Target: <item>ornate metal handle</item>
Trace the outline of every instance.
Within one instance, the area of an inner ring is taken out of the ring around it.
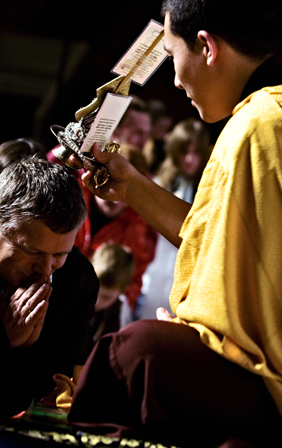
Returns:
[[[54,149],[53,152],[55,156],[72,169],[81,169],[81,168],[94,170],[93,180],[96,188],[102,187],[109,180],[110,176],[106,166],[97,161],[90,153],[81,153],[80,148],[87,134],[88,130],[83,123],[83,118],[77,123],[70,122],[66,128],[56,125],[51,126],[51,130],[56,137],[61,146]],[[120,152],[120,146],[115,142],[108,142],[105,146],[104,151],[109,152]],[[81,162],[77,164],[69,157],[75,153],[77,159]]]

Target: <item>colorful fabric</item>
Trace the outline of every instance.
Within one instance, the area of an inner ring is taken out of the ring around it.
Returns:
[[[67,410],[45,405],[39,402],[33,402],[27,410],[21,417],[9,420],[4,424],[0,424],[0,445],[3,437],[8,442],[6,446],[13,446],[13,439],[18,443],[14,446],[18,446],[19,441],[22,441],[24,447],[29,446],[36,446],[36,440],[38,440],[38,446],[43,446],[39,443],[45,441],[54,444],[58,443],[60,447],[63,445],[80,447],[119,448],[170,448],[153,442],[122,438],[112,438],[101,435],[94,434],[84,431],[78,430],[68,423],[67,418]]]
[[[73,369],[73,375],[71,379],[67,376],[59,373],[53,375],[53,379],[56,385],[55,389],[47,396],[40,400],[44,404],[50,405],[65,409],[69,409],[71,406],[73,394],[74,394],[79,377],[82,370],[83,366],[75,365]]]

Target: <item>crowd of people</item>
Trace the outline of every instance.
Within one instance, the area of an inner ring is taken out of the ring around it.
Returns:
[[[147,440],[183,448],[276,447],[282,443],[281,419],[282,409],[282,358],[281,257],[282,199],[282,36],[280,22],[282,8],[279,0],[238,0],[232,3],[221,0],[163,0],[161,13],[164,18],[164,46],[174,65],[176,87],[185,91],[200,115],[176,122],[162,99],[146,101],[135,96],[112,138],[121,145],[120,154],[101,152],[97,145],[93,146],[93,156],[107,167],[110,177],[104,187],[94,188],[91,170],[71,170],[55,157],[53,151],[30,138],[20,138],[0,144],[0,330],[2,359],[0,419],[7,419],[28,408],[32,400],[40,400],[54,390],[54,375],[59,372],[71,379],[79,369],[80,374],[68,415],[69,423],[98,434]],[[220,123],[226,123],[214,145],[206,123]]]

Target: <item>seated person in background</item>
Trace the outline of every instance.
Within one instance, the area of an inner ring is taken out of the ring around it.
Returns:
[[[90,260],[98,277],[100,284],[97,300],[95,307],[95,313],[90,322],[90,339],[89,337],[90,348],[92,348],[99,338],[104,334],[119,330],[120,326],[120,314],[121,296],[124,292],[127,286],[129,286],[132,280],[135,265],[134,258],[130,250],[125,246],[108,242],[104,242],[95,251]]]
[[[73,245],[77,233],[86,215],[86,209],[82,191],[77,181],[64,167],[33,156],[10,163],[0,174],[0,340],[1,362],[0,377],[1,399],[0,416],[2,420],[26,409],[33,399],[41,399],[53,390],[55,386],[52,376],[56,373],[61,373],[71,377],[75,365],[84,365],[88,354],[88,330],[90,317],[93,316],[98,289],[98,281],[92,265]]]
[[[211,146],[209,133],[203,122],[198,119],[190,118],[176,124],[172,131],[168,134],[164,144],[166,158],[160,166],[153,180],[159,185],[187,202],[192,203],[201,177],[204,169],[207,163],[211,153]]]
[[[17,138],[19,139],[10,140],[5,142],[0,145],[0,172],[11,162],[23,156],[30,156],[36,154],[42,158],[46,159],[46,153],[45,149],[43,145],[37,141],[31,138]]]

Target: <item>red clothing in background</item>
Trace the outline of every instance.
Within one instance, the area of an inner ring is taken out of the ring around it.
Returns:
[[[133,276],[133,281],[124,291],[130,305],[134,308],[138,297],[140,295],[142,284],[142,276],[148,264],[152,261],[154,257],[157,238],[157,232],[150,226],[132,209],[128,207],[118,216],[109,223],[103,226],[92,238],[87,256],[89,257],[97,248],[102,243],[111,241],[112,242],[124,245],[131,249],[136,264]],[[85,224],[85,231],[87,231],[87,227]]]

